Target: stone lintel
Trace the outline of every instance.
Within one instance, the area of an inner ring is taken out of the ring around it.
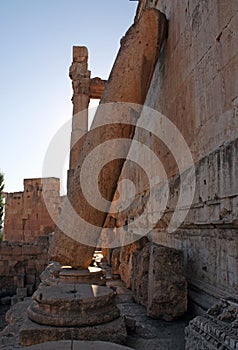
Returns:
[[[100,79],[99,77],[94,77],[96,78],[92,78],[90,81],[89,97],[93,99],[101,99],[103,93],[105,88],[105,85],[107,81],[105,80]]]

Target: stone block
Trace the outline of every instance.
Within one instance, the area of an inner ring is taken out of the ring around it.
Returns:
[[[32,255],[36,254],[36,247],[33,245],[28,245],[26,244],[22,246],[22,254],[27,255]]]
[[[237,324],[238,326],[238,304],[228,300],[224,300],[219,302],[209,309],[207,313],[202,316],[198,316],[191,321],[185,331],[186,346],[185,347],[186,350],[197,350],[204,349],[209,350],[218,349],[225,349],[234,350],[238,349]]]
[[[184,263],[183,252],[173,248],[169,248],[161,245],[151,244],[150,249],[149,275],[148,280],[148,294],[147,315],[153,318],[161,318],[167,321],[170,321],[183,315],[187,309],[187,283],[184,274]]]
[[[27,297],[27,288],[17,288],[16,293],[18,298],[19,297]]]

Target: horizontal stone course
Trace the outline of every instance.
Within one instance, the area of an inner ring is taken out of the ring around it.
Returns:
[[[10,295],[18,288],[24,288],[26,284],[30,284],[36,286],[38,278],[48,263],[48,254],[49,238],[44,236],[44,240],[40,239],[34,243],[14,242],[14,244],[11,242],[3,241],[0,246],[0,295],[5,294],[9,291]],[[32,289],[28,288],[28,292]]]

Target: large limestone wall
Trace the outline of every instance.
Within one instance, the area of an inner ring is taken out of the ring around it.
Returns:
[[[170,197],[164,217],[148,236],[155,242],[184,250],[186,275],[189,283],[189,294],[192,302],[204,310],[212,305],[214,301],[222,296],[236,296],[238,292],[238,241],[237,230],[238,214],[237,210],[238,192],[237,182],[238,170],[237,156],[238,152],[237,141],[238,129],[238,48],[237,44],[238,4],[236,0],[225,1],[205,0],[159,0],[150,2],[150,6],[154,6],[166,14],[169,21],[169,28],[167,41],[158,61],[146,101],[146,105],[161,112],[169,118],[183,135],[192,153],[196,168],[196,191],[193,204],[185,221],[176,232],[168,233],[166,227],[177,202],[179,186],[178,170],[176,162],[164,145],[156,140],[148,133],[143,136],[143,141],[159,156],[169,178],[170,190]],[[108,222],[115,221],[115,226],[120,226],[134,220],[139,215],[149,190],[142,173],[135,170],[134,165],[126,161],[120,178],[132,177],[137,187],[141,188],[141,193],[128,211],[119,217],[108,217]],[[123,200],[128,201],[130,190],[123,192]],[[122,228],[115,228],[116,236],[120,236]],[[143,11],[143,1],[137,15]],[[140,136],[140,131],[136,131],[135,137]]]
[[[54,231],[55,229],[55,220],[52,219],[48,212],[45,201],[48,201],[47,206],[51,205],[51,210],[57,219],[61,209],[61,203],[59,191],[60,191],[60,184],[59,179],[53,178],[47,178],[43,179],[38,178],[34,179],[24,179],[24,192],[10,193],[6,194],[5,217],[4,222],[4,235],[3,239],[10,242],[19,241],[33,242],[37,241],[39,236],[46,235]]]

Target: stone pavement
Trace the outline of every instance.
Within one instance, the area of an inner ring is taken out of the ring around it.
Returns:
[[[128,334],[126,342],[124,345],[133,349],[142,350],[149,348],[151,350],[183,350],[185,345],[184,342],[184,330],[190,319],[186,316],[178,321],[169,322],[153,319],[146,316],[146,309],[142,306],[135,303],[132,298],[131,291],[126,288],[124,283],[119,279],[117,280],[111,280],[106,283],[116,294],[116,303],[120,310],[122,317],[124,317],[126,323]],[[29,298],[13,306],[6,316],[9,324],[5,330],[0,333],[0,350],[26,349],[32,349],[28,347],[25,348],[18,345],[19,329],[26,317],[26,310],[32,300]],[[54,347],[44,347],[42,346],[49,346],[45,344],[40,344],[39,347],[33,349],[61,349],[60,345],[64,345],[68,342],[56,342],[58,343],[57,347],[52,344],[49,344]],[[100,349],[99,344],[93,341],[91,345],[87,343],[80,343],[83,347],[80,349]],[[108,349],[121,349],[112,345]],[[95,346],[97,347],[86,347],[85,344]],[[74,343],[75,349],[77,349],[76,345],[77,342]],[[67,349],[67,347],[62,347],[62,349]],[[107,350],[104,346],[103,349]],[[107,344],[109,347],[110,343]]]

